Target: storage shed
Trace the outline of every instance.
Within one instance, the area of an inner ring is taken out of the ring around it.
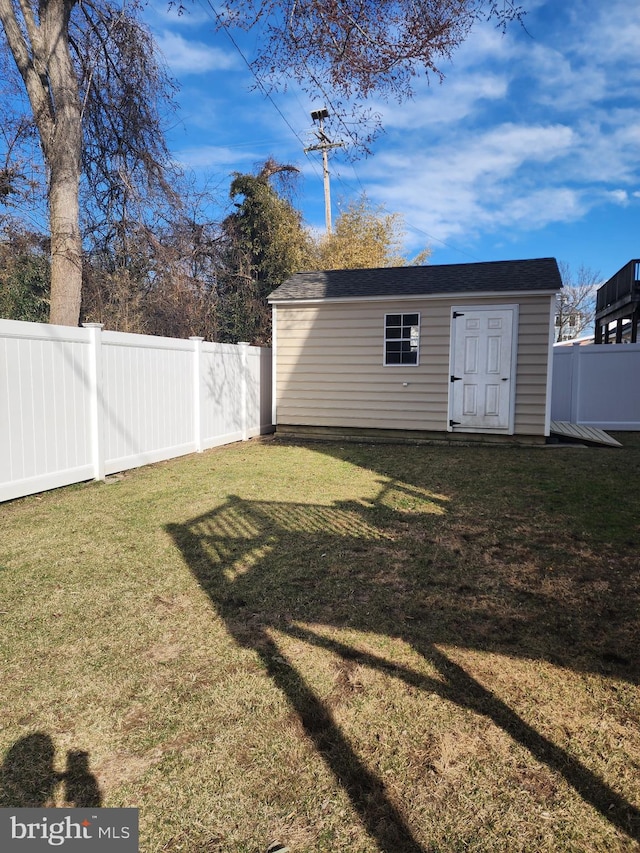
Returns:
[[[427,438],[473,434],[477,437],[514,436],[541,442],[549,435],[551,370],[555,295],[562,285],[555,258],[538,259],[445,265],[309,272],[294,274],[268,297],[273,309],[274,404],[273,421],[279,433],[317,435],[359,435],[364,437]]]

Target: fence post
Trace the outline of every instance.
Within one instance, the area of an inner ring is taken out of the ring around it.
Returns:
[[[581,378],[581,345],[573,342],[571,350],[571,387],[570,410],[570,422],[579,424],[580,398],[581,390],[580,386]]]
[[[237,342],[240,349],[241,361],[241,432],[243,441],[247,441],[249,436],[248,421],[248,368],[249,342]]]
[[[90,353],[89,368],[89,398],[90,404],[92,460],[95,480],[105,480],[104,418],[104,405],[102,359],[102,334],[103,324],[97,323],[83,323],[83,327],[89,330]]]
[[[201,393],[200,389],[201,363],[203,337],[192,336],[188,339],[193,342],[194,348],[193,371],[193,408],[194,430],[194,438],[195,450],[199,453],[203,451],[202,432],[202,416]]]

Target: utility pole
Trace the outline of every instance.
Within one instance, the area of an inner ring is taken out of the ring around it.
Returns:
[[[332,143],[324,131],[324,119],[328,118],[329,114],[326,108],[311,111],[311,116],[313,121],[318,123],[318,129],[315,133],[319,143],[304,149],[305,154],[311,151],[321,151],[323,162],[323,176],[325,208],[325,221],[327,234],[331,233],[332,227],[330,189],[330,181],[328,163],[328,150],[333,148],[344,147],[344,142]]]

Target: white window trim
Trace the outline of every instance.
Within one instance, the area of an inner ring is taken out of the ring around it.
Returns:
[[[420,366],[421,322],[421,313],[417,311],[406,311],[401,310],[397,311],[389,311],[384,314],[383,333],[383,367],[398,368],[414,368]],[[417,315],[418,337],[416,364],[408,363],[388,363],[386,359],[387,345],[387,341],[403,340],[407,340],[402,338],[396,339],[387,339],[387,316],[399,315],[402,317],[410,315]]]

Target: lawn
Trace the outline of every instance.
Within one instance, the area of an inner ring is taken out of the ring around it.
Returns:
[[[0,805],[134,806],[140,808],[141,852],[266,853],[268,848],[297,853],[435,853],[441,851],[637,851],[640,839],[640,436],[619,434],[625,448],[299,444],[270,440],[249,442],[0,505],[0,599],[1,633]]]

